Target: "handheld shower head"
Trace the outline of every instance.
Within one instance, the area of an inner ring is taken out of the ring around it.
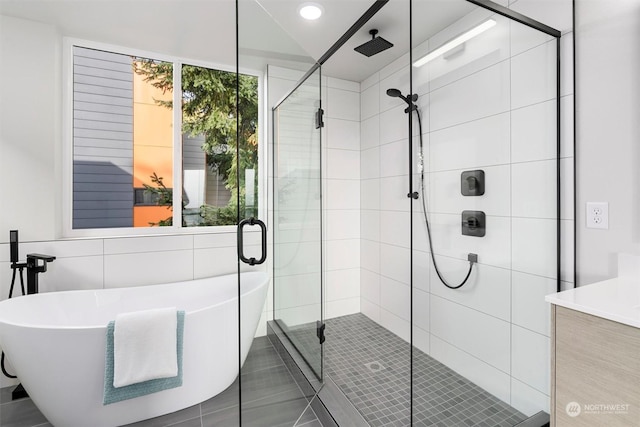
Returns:
[[[389,88],[391,89],[387,89],[386,94],[391,97],[401,97],[401,98],[406,100],[406,99],[402,94],[400,90],[393,88]]]
[[[386,94],[391,97],[398,97],[402,99],[407,103],[409,107],[408,106],[407,112],[416,109],[416,107],[413,103],[418,100],[418,95],[416,94],[408,95],[406,96],[402,95],[401,91],[395,88],[389,88],[391,89],[387,89]]]

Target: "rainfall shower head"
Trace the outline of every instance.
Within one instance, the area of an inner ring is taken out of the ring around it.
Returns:
[[[354,48],[354,50],[368,57],[370,57],[394,46],[394,45],[385,39],[381,37],[375,37],[379,30],[373,29],[369,31],[373,39],[361,45]]]

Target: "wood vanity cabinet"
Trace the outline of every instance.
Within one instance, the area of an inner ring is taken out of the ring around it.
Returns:
[[[553,304],[551,310],[551,426],[563,427],[568,426],[640,427],[640,328],[628,325]]]

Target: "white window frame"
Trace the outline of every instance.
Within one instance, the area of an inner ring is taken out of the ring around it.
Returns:
[[[63,120],[62,133],[63,140],[62,159],[62,210],[61,215],[62,223],[61,238],[115,237],[186,234],[211,234],[236,232],[238,225],[182,227],[182,209],[173,209],[173,225],[160,227],[129,227],[73,229],[73,100],[74,75],[73,70],[73,47],[76,46],[174,63],[173,121],[173,206],[181,206],[182,190],[182,111],[181,68],[184,64],[236,73],[235,65],[188,59],[165,54],[69,37],[64,37],[63,42],[63,109],[62,116]],[[265,115],[266,85],[266,72],[240,67],[239,73],[258,77],[258,175],[258,217],[267,221],[267,179],[268,131],[270,127]]]

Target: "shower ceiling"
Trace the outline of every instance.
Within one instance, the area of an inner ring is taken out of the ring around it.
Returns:
[[[189,58],[231,64],[235,63],[235,45],[227,42],[235,32],[235,2],[231,0],[158,0],[151,2],[144,0],[121,1],[103,0],[0,0],[0,14],[56,25],[63,35]],[[316,0],[324,9],[323,17],[315,21],[306,21],[299,16],[297,10],[301,0],[240,0],[240,52],[260,58],[253,65],[264,65],[268,58],[277,58],[268,62],[307,70],[312,60],[321,57],[372,4],[374,0]],[[323,74],[355,81],[360,81],[409,51],[408,21],[409,0],[390,0],[353,38],[329,60],[323,70]],[[428,38],[476,7],[463,0],[413,0],[414,32],[414,45]],[[364,57],[352,49],[370,39],[369,31],[374,27],[396,46],[369,58]]]

